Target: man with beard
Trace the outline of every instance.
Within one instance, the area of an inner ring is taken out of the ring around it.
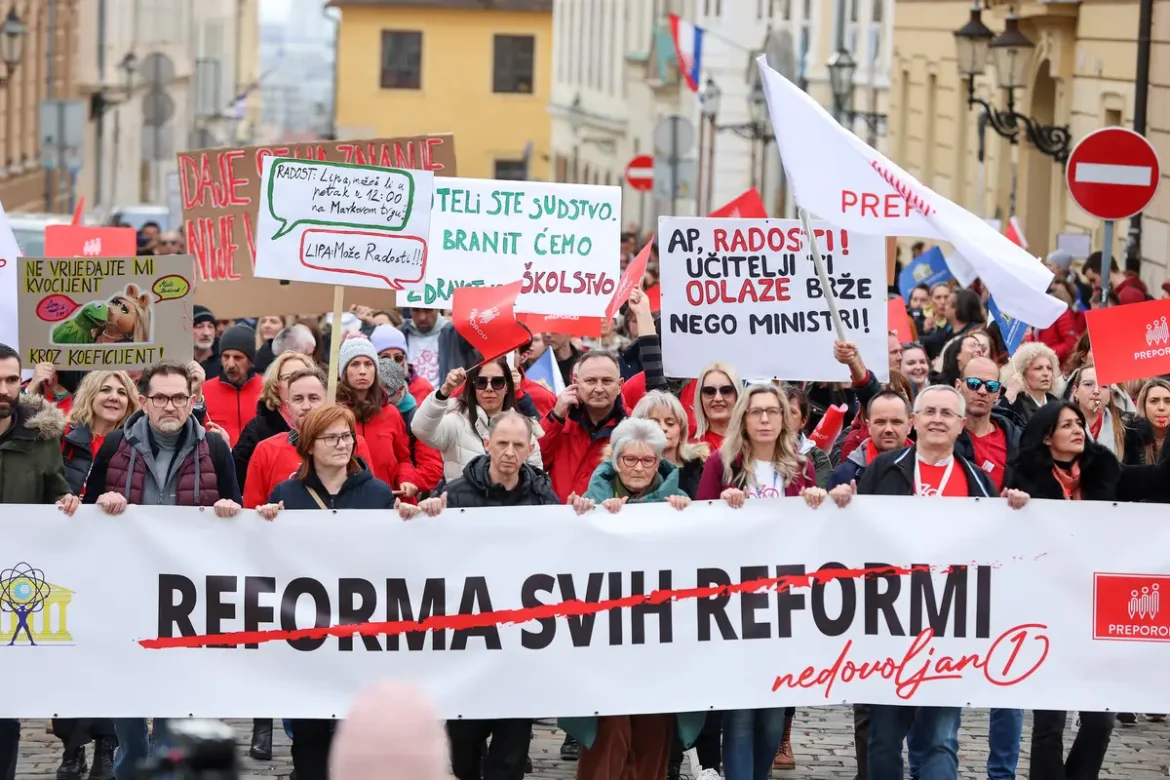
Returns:
[[[263,389],[263,379],[256,374],[253,365],[256,353],[256,337],[254,329],[242,324],[237,324],[228,328],[223,334],[219,341],[221,372],[215,379],[208,377],[203,387],[203,396],[208,418],[221,426],[227,432],[231,445],[235,446],[244,427],[256,414],[256,407]]]
[[[110,432],[93,461],[83,503],[99,505],[109,515],[122,514],[128,505],[213,507],[218,517],[233,517],[239,512],[241,498],[230,449],[221,436],[211,434],[192,417],[191,377],[187,365],[165,361],[145,369],[140,384],[142,409],[132,415],[121,429]],[[149,754],[151,743],[145,718],[115,718],[118,746],[115,768],[116,780],[134,780],[138,765]],[[154,719],[153,745],[157,751],[167,742],[166,720]]]
[[[221,369],[216,341],[217,337],[215,316],[207,307],[196,304],[193,308],[193,318],[192,325],[194,345],[194,358],[203,368],[205,377],[210,379],[219,376]]]
[[[17,351],[5,344],[0,344],[0,504],[46,504],[56,502],[68,496],[69,488],[65,477],[59,441],[65,427],[64,416],[57,408],[39,396],[20,396],[22,365]],[[14,779],[19,748],[20,722],[15,719],[0,719],[0,780]],[[0,645],[8,644],[11,637],[0,637]]]

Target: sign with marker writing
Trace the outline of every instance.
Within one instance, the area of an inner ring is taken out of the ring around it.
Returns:
[[[400,290],[405,283],[420,283],[425,275],[434,175],[430,172],[354,165],[324,161],[267,158],[263,164],[255,276],[345,286]]]
[[[658,232],[661,256],[662,346],[665,375],[672,377],[695,377],[712,361],[733,363],[743,375],[772,377],[785,380],[848,381],[850,372],[832,357],[836,336],[828,305],[799,220],[684,218],[661,217]],[[849,342],[857,343],[867,367],[883,381],[888,378],[885,243],[883,237],[862,235],[814,221],[814,228]]]
[[[114,370],[142,369],[161,360],[190,361],[193,353],[191,308],[193,304],[193,258],[189,255],[154,256],[49,258],[20,258],[18,266],[18,301],[22,360],[27,366],[46,361],[63,370],[109,369]]]
[[[254,316],[259,301],[267,314],[295,314],[331,310],[334,290],[329,286],[255,277],[253,270],[257,251],[257,221],[261,190],[260,183],[264,159],[279,157],[427,171],[441,177],[456,176],[455,143],[450,133],[423,136],[352,141],[323,141],[300,144],[195,150],[177,154],[179,189],[188,249],[196,257],[196,302],[209,307],[218,318]],[[395,306],[394,292],[385,288],[355,288],[347,293],[346,302],[380,309]]]
[[[1170,612],[1159,601],[1170,589],[1164,546],[1150,540],[1166,509],[1157,504],[1035,500],[1017,512],[1000,499],[859,496],[844,510],[827,503],[815,511],[795,499],[751,499],[734,511],[722,501],[695,503],[680,512],[665,504],[628,505],[615,517],[600,507],[579,518],[568,506],[448,509],[435,519],[396,522],[386,511],[285,511],[272,523],[248,509],[229,522],[196,508],[131,506],[114,520],[92,505],[67,518],[54,506],[24,505],[0,513],[4,575],[16,588],[0,618],[0,656],[19,659],[20,673],[6,676],[0,717],[154,716],[331,718],[345,712],[356,693],[388,676],[421,687],[441,719],[526,718],[843,704],[1156,712],[1165,709]],[[115,668],[167,685],[94,686],[92,682]],[[569,667],[588,685],[556,685]]]
[[[601,317],[620,279],[621,187],[475,179],[446,179],[436,182],[426,280],[417,285],[406,285],[405,305],[417,308],[450,308],[453,289],[464,286],[502,285],[518,280],[524,281],[516,312]]]

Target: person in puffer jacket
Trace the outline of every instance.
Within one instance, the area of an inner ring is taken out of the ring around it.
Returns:
[[[847,485],[860,480],[869,464],[880,454],[896,449],[910,446],[912,442],[908,438],[911,428],[912,407],[908,399],[901,394],[891,390],[884,390],[870,400],[865,416],[868,435],[832,472],[828,486],[830,490],[842,484]]]

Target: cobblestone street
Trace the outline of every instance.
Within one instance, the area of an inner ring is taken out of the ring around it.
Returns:
[[[778,779],[813,778],[820,780],[853,780],[855,770],[851,711],[844,707],[799,709],[794,726],[793,740],[797,766],[794,771],[772,773]],[[1170,776],[1170,724],[1157,724],[1140,719],[1136,726],[1117,725],[1102,777],[1148,780]],[[44,730],[44,721],[26,721],[23,728],[21,758],[16,780],[43,780],[54,777],[60,758],[60,743]],[[570,780],[575,775],[575,763],[560,760],[561,733],[546,721],[537,724],[530,753],[535,771],[527,777],[533,780]],[[965,713],[960,745],[961,777],[965,780],[981,780],[985,778],[987,711],[971,710]],[[273,761],[257,762],[247,757],[251,723],[243,721],[230,721],[237,731],[243,766],[243,776],[252,780],[274,780],[287,777],[291,769],[288,741],[278,726]],[[1030,717],[1025,725],[1019,777],[1027,777]],[[689,766],[684,762],[684,775],[689,774]]]

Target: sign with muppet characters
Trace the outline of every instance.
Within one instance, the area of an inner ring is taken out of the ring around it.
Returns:
[[[165,256],[42,258],[20,258],[18,269],[18,310],[22,355],[25,365],[47,362],[62,370],[110,369],[115,370],[142,369],[161,360],[190,361],[193,353],[191,309],[193,302],[193,258],[189,255]]]

